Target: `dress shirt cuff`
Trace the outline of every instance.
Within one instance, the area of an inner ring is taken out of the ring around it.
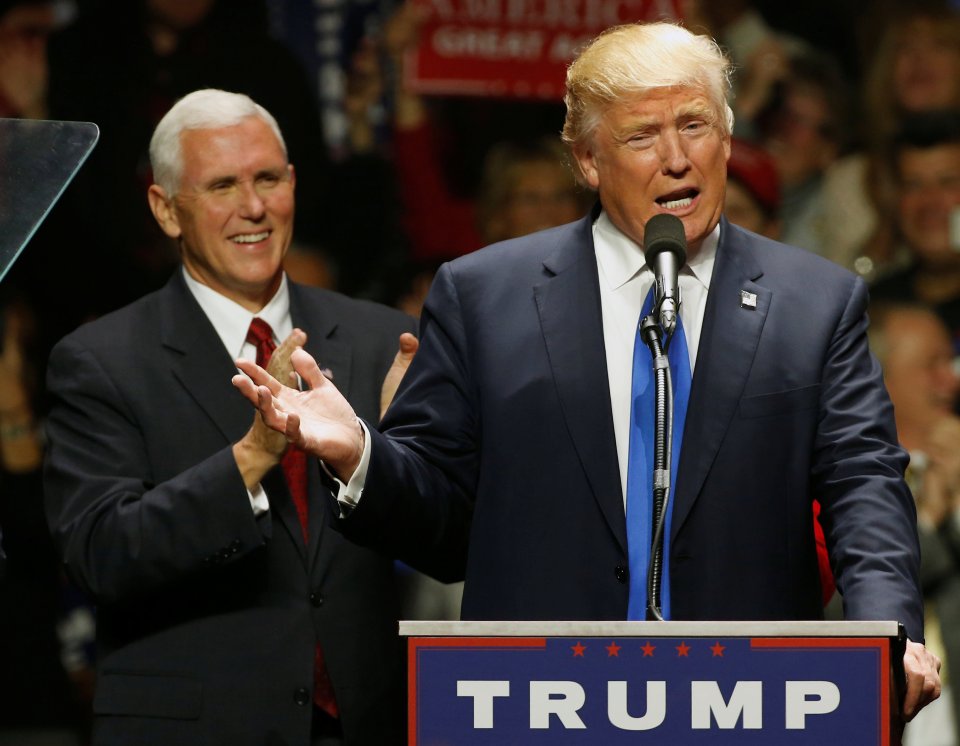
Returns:
[[[346,517],[358,504],[362,496],[370,460],[371,440],[369,431],[365,423],[357,417],[357,421],[364,433],[364,446],[360,462],[347,483],[345,483],[333,473],[324,462],[320,461],[328,476],[336,482],[338,488],[336,497],[341,510],[341,518]]]
[[[259,482],[254,489],[247,491],[251,506],[255,517],[258,517],[269,511],[269,501],[265,491]]]

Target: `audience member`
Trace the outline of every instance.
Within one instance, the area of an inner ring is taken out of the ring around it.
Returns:
[[[724,205],[724,213],[731,222],[759,234],[779,241],[781,224],[780,213],[780,184],[775,162],[767,151],[760,147],[736,138],[731,142],[731,153],[727,165],[727,181]]]
[[[472,251],[484,245],[571,221],[581,216],[588,206],[586,194],[578,188],[556,135],[529,136],[519,132],[482,149],[482,173],[475,182],[458,188],[446,164],[462,160],[445,154],[450,144],[447,130],[439,123],[429,102],[405,86],[403,74],[394,74],[393,104],[394,108],[392,145],[404,210],[404,224],[411,241],[411,258],[415,261],[452,258]],[[424,6],[409,1],[402,4],[388,20],[382,37],[387,56],[397,70],[402,68],[404,54],[417,45],[419,31],[429,12]],[[513,102],[518,118],[526,105]],[[550,131],[557,132],[561,118]]]
[[[49,446],[44,483],[49,524],[68,571],[97,602],[98,679],[94,705],[94,743],[189,744],[399,744],[401,706],[393,565],[388,558],[352,544],[330,529],[318,463],[306,461],[248,411],[229,385],[233,355],[253,354],[291,385],[289,356],[295,346],[313,350],[339,387],[369,419],[379,420],[381,385],[392,363],[401,332],[414,330],[413,321],[395,310],[287,281],[281,264],[293,234],[295,174],[274,117],[246,96],[207,88],[184,97],[160,121],[149,146],[155,182],[146,194],[158,225],[179,246],[182,264],[165,287],[66,336],[51,353],[47,374],[52,405],[48,421]]]
[[[772,28],[753,0],[684,0],[683,7],[687,27],[698,33],[702,32],[714,37],[730,57],[734,74],[732,81],[731,106],[735,114],[734,134],[742,139],[751,140],[757,137],[756,118],[779,98],[782,81],[788,74],[791,56],[809,52],[809,45],[797,36]]]
[[[834,260],[845,265],[847,259],[836,254],[826,235],[825,198],[823,192],[824,173],[841,153],[848,135],[848,118],[846,114],[847,87],[836,61],[826,53],[808,53],[790,58],[786,73],[779,83],[778,95],[765,110],[758,114],[756,124],[759,141],[774,159],[780,179],[782,194],[780,214],[782,240]]]
[[[385,302],[384,287],[406,263],[409,253],[409,242],[403,228],[401,199],[392,156],[384,142],[384,118],[383,83],[376,42],[364,37],[351,56],[345,75],[343,106],[347,124],[346,145],[331,164],[330,183],[335,185],[335,194],[325,201],[337,219],[326,219],[324,229],[325,239],[321,251],[336,279],[336,288],[345,293]]]
[[[870,290],[874,299],[921,302],[933,308],[946,323],[953,338],[955,350],[960,354],[960,235],[957,218],[960,208],[960,108],[914,115],[904,121],[903,127],[893,146],[891,170],[894,175],[897,192],[894,214],[895,238],[910,258],[908,266],[875,283]]]
[[[927,1],[916,3],[888,3],[878,39],[870,39],[869,48],[873,53],[868,62],[862,86],[864,100],[859,113],[861,131],[856,133],[860,142],[859,149],[839,159],[827,173],[824,185],[827,243],[835,254],[869,281],[874,281],[901,267],[905,257],[898,249],[894,219],[897,196],[896,180],[890,169],[891,143],[901,128],[904,117],[920,112],[960,106],[960,13],[955,4]]]
[[[47,116],[47,41],[50,34],[69,20],[70,6],[54,0],[1,0],[0,5],[0,117],[42,119]]]
[[[929,646],[936,651],[944,663],[941,673],[945,695],[907,728],[905,743],[920,746],[955,746],[957,740],[956,724],[960,722],[960,690],[953,681],[960,666],[960,419],[953,412],[960,389],[949,332],[940,317],[923,305],[879,303],[871,308],[870,343],[882,366],[885,382],[893,403],[899,440],[911,455],[906,475],[917,505],[921,555],[921,580],[925,601],[925,627]]]

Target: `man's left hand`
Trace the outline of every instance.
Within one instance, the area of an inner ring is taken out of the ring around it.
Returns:
[[[936,655],[926,649],[923,644],[907,640],[906,649],[904,656],[904,667],[906,678],[906,690],[902,710],[903,718],[907,721],[911,721],[922,708],[939,697],[941,692],[940,672],[941,662]]]

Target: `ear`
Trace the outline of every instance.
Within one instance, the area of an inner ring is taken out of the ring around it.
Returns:
[[[572,153],[579,171],[580,181],[585,185],[596,191],[599,188],[600,182],[596,158],[591,142],[589,140],[572,146]]]
[[[290,178],[291,187],[295,189],[296,183],[296,178],[294,166],[292,164],[288,164],[287,167]]]
[[[163,232],[171,238],[178,239],[182,233],[173,200],[168,198],[164,189],[155,183],[149,187],[147,196],[150,209]]]

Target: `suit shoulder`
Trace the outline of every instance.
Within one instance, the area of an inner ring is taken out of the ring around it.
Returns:
[[[578,221],[499,242],[452,260],[449,264],[450,272],[460,275],[495,273],[502,279],[509,273],[541,272],[545,261],[556,254],[559,249],[582,238],[583,220]]]
[[[766,275],[777,277],[783,277],[789,281],[810,281],[847,286],[862,279],[845,267],[805,249],[768,238],[728,223],[729,242],[743,246]]]
[[[160,291],[155,291],[138,299],[127,305],[86,322],[64,336],[54,347],[74,345],[90,349],[99,349],[128,348],[135,342],[153,334],[150,330],[158,317],[158,298]]]

